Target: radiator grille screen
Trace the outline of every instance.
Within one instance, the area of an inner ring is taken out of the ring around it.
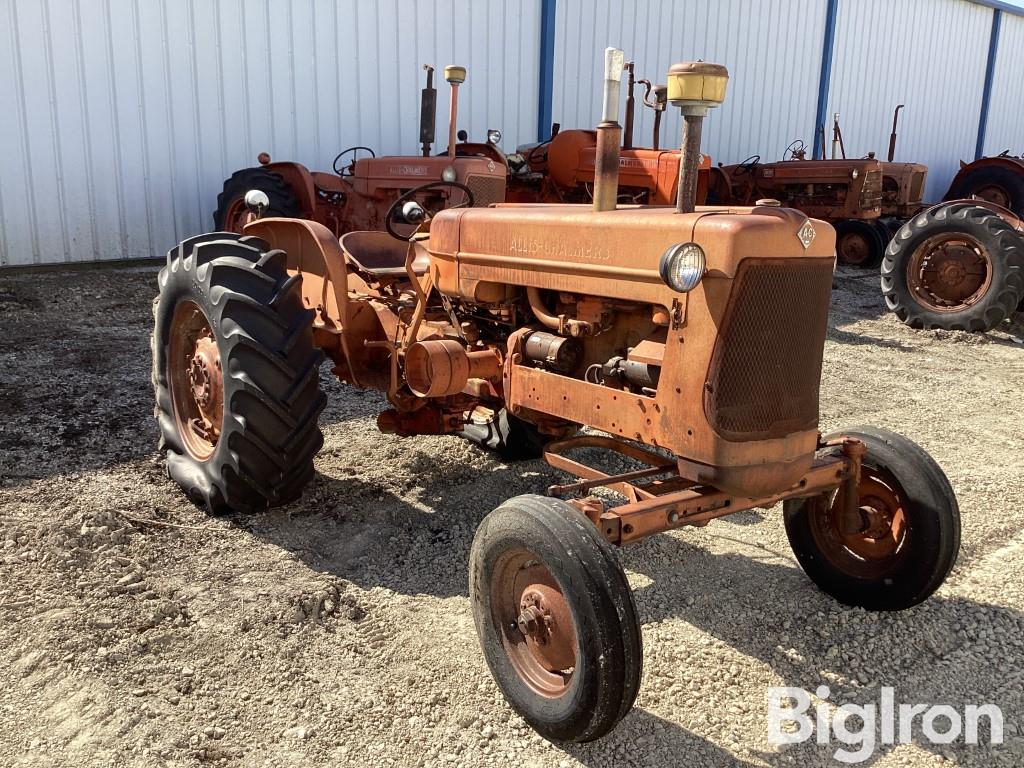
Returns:
[[[504,177],[473,174],[466,177],[466,185],[473,194],[475,207],[486,207],[492,204],[504,202],[506,182]]]
[[[747,259],[741,262],[718,340],[712,358],[705,387],[704,406],[710,424],[722,437],[734,441],[771,439],[817,426],[822,355],[827,326],[833,269],[831,260],[819,259]]]

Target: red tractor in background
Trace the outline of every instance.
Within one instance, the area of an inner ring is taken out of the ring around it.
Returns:
[[[308,219],[320,223],[337,236],[352,231],[384,230],[396,224],[385,216],[398,200],[417,202],[429,211],[452,206],[484,207],[505,200],[507,168],[505,157],[496,145],[501,133],[489,130],[487,143],[468,143],[463,132],[456,133],[458,87],[467,79],[465,67],[449,65],[443,73],[452,90],[447,150],[432,157],[436,117],[436,90],[433,86],[433,67],[426,64],[426,87],[422,90],[420,132],[422,156],[376,156],[371,148],[356,145],[340,152],[333,162],[333,172],[312,171],[296,161],[272,162],[267,152],[258,155],[260,166],[238,170],[225,181],[213,219],[217,230],[240,233],[251,216],[245,197],[250,193],[263,193],[250,200],[262,215]]]
[[[1008,150],[997,156],[984,157],[969,163],[961,162],[961,169],[954,178],[943,200],[948,201],[965,198],[978,198],[995,204],[1011,211],[1018,216],[1024,216],[1024,157],[1010,155]]]

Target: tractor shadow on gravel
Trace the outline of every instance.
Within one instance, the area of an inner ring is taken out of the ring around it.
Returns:
[[[722,643],[772,668],[783,684],[813,692],[820,685],[830,686],[829,704],[878,704],[881,686],[894,687],[896,703],[949,704],[961,712],[966,704],[994,703],[1002,708],[1006,724],[1018,727],[1024,704],[1020,685],[1008,682],[995,691],[985,677],[995,657],[1009,669],[1016,669],[1024,658],[1024,613],[960,597],[933,596],[920,605],[899,613],[874,613],[844,606],[817,589],[796,565],[789,552],[778,552],[731,537],[705,533],[718,549],[722,541],[741,544],[750,551],[739,553],[716,553],[673,536],[654,536],[641,547],[622,550],[623,567],[649,577],[650,583],[633,591],[644,625],[680,617],[713,644]],[[935,754],[955,755],[960,764],[1002,764],[988,745],[988,724],[981,724],[981,746],[964,746],[963,738],[949,745],[930,745],[922,740],[919,717],[913,729],[916,744]],[[829,760],[839,741],[821,747],[811,741],[788,749],[787,758],[810,765]],[[766,688],[743,692],[751,711],[766,713]],[[895,747],[879,744],[868,765]],[[778,753],[759,755],[769,763],[780,760]],[[1007,748],[1022,748],[1009,742],[998,756],[1007,759]],[[993,648],[992,637],[1011,648]],[[1006,742],[1014,741],[1013,731],[1007,730]],[[687,655],[692,650],[680,652],[680,664]]]

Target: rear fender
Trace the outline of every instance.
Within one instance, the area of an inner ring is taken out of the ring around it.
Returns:
[[[948,189],[953,190],[967,176],[977,169],[985,167],[1001,167],[1024,178],[1024,158],[1009,156],[992,156],[983,158],[967,163],[960,161],[960,169],[951,182]],[[946,192],[948,201],[949,191]]]

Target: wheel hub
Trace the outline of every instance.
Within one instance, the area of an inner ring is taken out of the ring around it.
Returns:
[[[860,264],[867,260],[870,249],[869,244],[865,236],[859,233],[853,233],[842,238],[840,242],[840,251],[843,258],[844,262],[852,264]]]
[[[565,631],[566,626],[571,627],[571,620],[565,600],[561,593],[546,584],[531,584],[524,592],[520,602],[520,612],[516,623],[535,657],[552,673],[573,667],[575,663],[575,653],[573,637]]]
[[[980,188],[974,193],[976,197],[996,204],[1008,208],[1010,203],[1010,196],[1001,186],[993,185],[989,185]]]
[[[908,263],[907,272],[908,285],[915,300],[932,311],[960,311],[976,303],[987,293],[992,277],[992,266],[987,250],[967,234],[943,234],[929,239],[914,254]]]
[[[212,454],[219,439],[223,417],[224,388],[220,353],[210,324],[202,310],[193,301],[184,301],[175,309],[170,336],[170,346],[167,359],[167,372],[178,430],[185,448],[195,459],[204,460]]]

